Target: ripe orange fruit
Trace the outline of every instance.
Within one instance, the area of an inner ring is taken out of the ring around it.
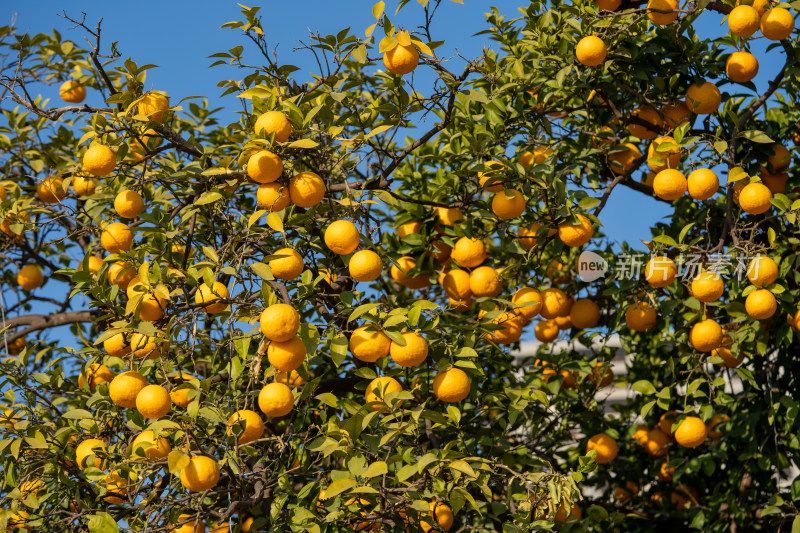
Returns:
[[[397,75],[403,75],[408,74],[415,70],[419,63],[419,52],[413,44],[409,44],[403,45],[398,43],[394,48],[385,52],[383,56],[383,62],[386,69],[390,72]]]
[[[106,445],[102,440],[91,438],[82,441],[77,446],[75,450],[77,464],[79,468],[84,469],[92,465],[97,468],[103,468],[104,460],[97,456],[100,454],[106,454]],[[93,455],[95,456],[93,463],[87,463],[86,460]]]
[[[597,5],[599,10],[613,11],[617,10],[621,4],[621,0],[596,0]]]
[[[405,342],[405,346],[401,345],[393,340],[390,345],[390,355],[393,361],[400,366],[407,367],[411,367],[416,366],[424,362],[427,357],[429,348],[426,339],[420,334],[416,332],[408,331],[401,334]]]
[[[631,329],[638,332],[646,331],[655,327],[657,318],[657,312],[646,302],[636,302],[627,309],[625,315],[626,324]]]
[[[16,280],[19,286],[25,290],[30,291],[39,287],[44,283],[43,275],[41,269],[35,265],[26,265],[19,270]]]
[[[780,172],[788,169],[791,163],[792,154],[784,145],[777,143],[770,146],[771,153],[768,156],[768,163],[774,172]],[[764,165],[761,165],[761,172],[764,173],[768,170]]]
[[[719,89],[712,82],[704,81],[702,84],[692,83],[686,91],[686,104],[689,109],[697,114],[711,114],[717,110],[721,102],[721,95]]]
[[[707,430],[705,423],[699,418],[695,416],[686,416],[680,423],[675,431],[674,436],[678,444],[684,447],[690,448],[694,448],[700,445],[706,440]]]
[[[717,430],[713,429],[718,425],[730,421],[730,417],[728,415],[717,413],[715,413],[711,418],[707,424],[707,433],[710,438],[715,441],[722,437],[725,431]]]
[[[471,276],[467,271],[458,269],[450,269],[445,275],[441,283],[447,295],[452,299],[465,301],[472,298],[472,291],[470,285]]]
[[[726,73],[731,80],[738,83],[746,83],[753,79],[758,74],[759,68],[759,63],[755,56],[745,51],[734,51],[728,58],[726,62]]]
[[[234,435],[238,436],[237,441],[239,445],[243,445],[259,439],[264,435],[266,429],[263,421],[257,413],[251,410],[244,409],[234,412],[227,421],[227,429],[226,434],[230,436]],[[238,425],[242,429],[236,429]]]
[[[772,194],[768,187],[761,183],[754,182],[747,185],[740,192],[738,201],[742,209],[749,214],[761,214],[769,210],[771,207],[770,199]]]
[[[459,265],[466,268],[474,268],[480,265],[486,259],[487,254],[484,242],[476,238],[470,238],[465,236],[460,238],[456,243],[451,255],[452,259]]]
[[[105,226],[101,235],[101,246],[110,253],[119,253],[130,250],[133,240],[133,233],[125,223],[115,222]]]
[[[84,196],[94,194],[96,190],[97,184],[94,180],[88,178],[82,173],[77,173],[72,178],[72,186],[78,196]]]
[[[144,209],[144,202],[142,197],[138,192],[130,190],[123,190],[115,196],[114,207],[116,211],[121,217],[131,219],[137,217]]]
[[[270,364],[278,370],[285,372],[290,372],[301,366],[307,354],[307,350],[305,345],[299,337],[295,336],[285,342],[271,341],[268,347],[267,353]]]
[[[284,384],[291,387],[298,387],[303,385],[305,381],[301,375],[295,370],[289,373],[285,372],[276,372],[275,377],[275,382]]]
[[[100,177],[110,174],[114,169],[116,165],[116,155],[112,149],[108,146],[95,143],[88,148],[83,157],[83,171],[95,176]]]
[[[599,388],[606,387],[612,384],[614,380],[614,373],[612,369],[605,366],[602,361],[598,361],[594,366],[592,370],[592,374],[588,377],[589,381],[593,383]]]
[[[690,342],[695,349],[701,352],[710,352],[720,346],[723,338],[723,333],[722,329],[717,322],[711,319],[707,319],[695,323],[691,330],[689,337]]]
[[[185,408],[190,404],[189,393],[192,389],[186,386],[180,387],[184,384],[180,383],[174,386],[173,387],[170,392],[170,396],[174,405],[180,408]],[[185,382],[192,379],[192,375],[185,374],[179,372],[177,378]]]
[[[88,257],[87,262],[87,267],[88,271],[94,275],[98,274],[104,263],[103,259],[97,256],[92,255]]]
[[[267,138],[274,133],[274,142],[281,143],[287,141],[292,132],[292,124],[284,114],[278,111],[269,111],[259,116],[254,127],[256,135],[263,135]]]
[[[755,33],[759,28],[760,16],[757,10],[751,5],[742,4],[735,6],[728,16],[728,25],[731,32],[735,35],[741,37],[749,37]]]
[[[283,163],[279,156],[267,150],[260,150],[249,157],[247,164],[247,172],[249,177],[254,181],[261,184],[276,182],[283,172]]]
[[[60,177],[54,176],[49,176],[40,181],[37,186],[37,196],[43,203],[57,203],[61,200],[66,197],[67,193],[66,189],[64,188],[63,181]]]
[[[773,8],[768,10],[761,16],[760,23],[760,28],[762,33],[767,39],[777,41],[787,39],[791,34],[794,29],[794,18],[788,10],[781,8]]]
[[[528,287],[524,287],[517,290],[514,294],[512,298],[513,311],[517,314],[528,320],[533,318],[540,313],[542,305],[542,297],[538,290]]]
[[[433,383],[433,390],[438,399],[448,403],[456,403],[465,399],[469,394],[471,385],[469,377],[463,370],[454,367],[447,370],[441,371],[435,377]]]
[[[491,331],[487,336],[488,340],[499,345],[504,345],[511,344],[518,341],[521,337],[523,325],[521,317],[509,312],[503,312],[488,323],[501,325],[502,329]]]
[[[566,246],[573,247],[583,246],[590,241],[593,235],[593,226],[591,220],[581,214],[575,214],[578,221],[577,225],[566,222],[559,224],[558,229],[558,234],[559,238]]]
[[[598,37],[592,35],[584,37],[579,41],[576,47],[576,56],[578,61],[585,66],[596,67],[600,65],[605,61],[607,54],[607,49],[605,43]]]
[[[169,411],[172,404],[170,396],[168,392],[162,385],[148,385],[141,389],[137,396],[135,401],[137,410],[146,418],[153,419],[159,419],[166,415]]]
[[[371,250],[360,250],[351,257],[348,265],[348,269],[352,278],[361,282],[367,282],[375,280],[379,278],[383,270],[383,264],[379,255]]]
[[[503,172],[504,166],[501,162],[492,160],[485,163],[485,167],[490,167],[490,170],[478,173],[479,184],[487,192],[497,193],[503,191],[504,187]],[[525,152],[520,158],[520,163],[524,166],[530,166],[525,164],[528,160],[525,155],[531,152]],[[534,154],[530,154],[530,161],[532,162]]]
[[[562,316],[567,316],[569,313],[571,302],[569,298],[564,292],[557,288],[548,288],[541,292],[542,305],[540,312],[542,317],[546,319],[553,319]]]
[[[65,102],[77,104],[82,103],[86,96],[86,89],[76,80],[68,80],[61,85],[59,89],[59,95]]]
[[[701,201],[711,198],[717,191],[719,187],[719,181],[717,176],[712,170],[704,168],[694,170],[690,173],[687,179],[687,183],[689,194],[693,199]]]
[[[368,324],[359,327],[353,332],[349,340],[349,347],[351,352],[357,359],[367,362],[374,362],[383,357],[389,355],[390,349],[392,342],[375,324]]]
[[[360,237],[357,228],[352,222],[345,220],[337,220],[330,224],[325,231],[324,237],[324,241],[327,247],[333,252],[340,255],[347,255],[355,251],[359,244]]]
[[[412,234],[419,234],[423,224],[419,221],[411,221],[400,225],[397,229],[398,238],[402,239],[402,238]]]
[[[451,528],[454,522],[454,515],[451,508],[444,503],[430,500],[429,505],[430,510],[429,515],[433,521],[443,530],[447,531]],[[424,533],[427,533],[433,529],[433,526],[427,522],[424,521],[419,523]]]
[[[631,114],[632,121],[628,123],[627,127],[631,134],[641,139],[648,140],[655,140],[658,136],[658,131],[663,128],[663,121],[660,114],[654,108],[647,106],[642,106],[635,109]]]
[[[90,367],[81,373],[78,378],[78,387],[83,388],[84,384],[88,382],[90,390],[94,391],[97,385],[104,382],[110,382],[114,376],[111,370],[106,366],[99,363],[92,363]]]
[[[147,386],[147,381],[142,375],[134,371],[126,371],[116,376],[111,382],[109,386],[109,396],[114,403],[122,407],[128,408],[132,408],[136,407],[136,399],[141,390]]]
[[[163,435],[156,438],[153,430],[144,430],[134,439],[128,453],[134,457],[143,455],[149,460],[159,460],[167,457],[171,450],[171,447],[168,440]]]
[[[596,327],[600,319],[600,310],[598,306],[593,300],[583,298],[575,301],[570,308],[569,319],[573,327],[580,329],[588,329]]]
[[[777,264],[770,257],[759,255],[751,260],[747,270],[747,277],[752,284],[760,288],[768,286],[776,281],[779,273]]]
[[[300,318],[298,312],[291,306],[287,304],[279,303],[268,307],[260,314],[260,330],[269,340],[279,342],[285,342],[296,336],[300,325]]]
[[[745,306],[748,315],[757,320],[764,320],[773,316],[777,310],[777,302],[772,292],[766,289],[757,289],[749,294],[746,299]]]
[[[654,193],[658,197],[667,201],[673,201],[682,196],[687,191],[687,181],[683,173],[674,169],[668,169],[660,171],[656,175],[653,184]]]
[[[455,223],[464,218],[460,208],[454,208],[436,207],[435,209],[436,213],[439,218],[439,222],[447,226],[451,226],[455,225]]]
[[[665,461],[660,464],[659,470],[656,474],[657,478],[665,482],[672,481],[673,477],[676,467],[669,467],[667,461]]]
[[[125,333],[117,333],[103,341],[103,346],[107,353],[115,357],[123,357],[130,353],[131,353],[131,347],[127,341],[127,337]]]
[[[600,433],[593,436],[588,440],[587,447],[587,452],[594,450],[597,452],[595,462],[599,464],[605,464],[611,462],[618,455],[618,446],[616,441],[611,437],[604,433]]]
[[[374,404],[369,407],[373,410],[378,410],[388,412],[387,404],[385,397],[390,394],[402,392],[402,387],[400,383],[392,377],[383,376],[374,379],[369,383],[365,391],[365,398],[366,404]]]
[[[307,208],[313,207],[321,202],[325,194],[325,184],[321,177],[313,172],[302,172],[296,175],[290,180],[289,189],[290,199],[292,203],[300,207]]]
[[[510,189],[506,189],[494,195],[491,205],[493,213],[501,220],[506,220],[515,218],[519,216],[524,212],[526,205],[525,197],[518,191]]]
[[[674,103],[666,104],[661,108],[661,112],[664,116],[664,124],[666,129],[671,130],[684,122],[688,121],[691,117],[691,112],[684,101],[679,101]]]
[[[289,280],[297,278],[304,271],[304,262],[302,257],[296,250],[289,248],[282,248],[275,251],[272,255],[277,257],[269,261],[270,268],[274,277],[278,279]]]
[[[126,290],[129,284],[137,275],[137,271],[134,266],[129,263],[121,261],[117,261],[110,266],[108,270],[108,279],[110,283],[118,285],[121,290]]]
[[[659,457],[664,456],[667,452],[670,441],[670,437],[658,428],[656,428],[648,431],[642,443],[646,452],[652,456]]]
[[[502,291],[503,285],[498,273],[494,268],[487,266],[481,266],[472,271],[469,275],[469,290],[474,297],[495,297]],[[460,299],[468,299],[470,296],[457,298]]]
[[[628,480],[625,484],[625,487],[619,486],[615,488],[614,492],[614,496],[617,501],[621,503],[624,503],[628,501],[636,495],[637,495],[640,489],[638,485],[632,481]]]
[[[219,466],[215,460],[209,457],[200,455],[195,455],[191,457],[188,465],[180,471],[180,479],[183,487],[192,492],[204,492],[213,488],[217,485],[220,475]]]
[[[138,104],[138,113],[142,115],[146,115],[150,120],[160,122],[164,120],[166,111],[169,107],[169,100],[167,94],[159,91],[152,91],[144,94]]]
[[[556,320],[542,320],[535,325],[534,332],[536,339],[545,344],[552,342],[558,337],[559,332],[559,328],[555,321]]]
[[[399,284],[410,289],[420,289],[430,285],[430,276],[420,274],[413,276],[408,275],[416,266],[416,260],[411,257],[405,256],[398,259],[396,263],[391,266],[390,271],[391,277]]]
[[[665,26],[672,23],[677,19],[679,6],[677,0],[649,0],[647,6],[648,11],[647,14],[648,18],[657,26]]]
[[[150,359],[156,359],[160,357],[161,353],[160,344],[155,337],[149,337],[140,333],[132,333],[130,339],[130,344],[133,355],[138,358],[147,357]]]
[[[294,406],[294,397],[290,388],[286,385],[281,383],[274,382],[266,385],[260,392],[258,398],[258,403],[259,407],[267,416],[274,417],[281,417],[286,415],[291,411]]]
[[[669,136],[662,136],[654,139],[649,145],[647,155],[647,162],[650,169],[656,172],[669,168],[676,168],[680,162],[681,157],[680,150],[674,138]]]
[[[658,428],[666,435],[671,439],[673,434],[672,427],[673,423],[676,422],[678,413],[675,411],[670,411],[661,415],[659,419]]]
[[[170,533],[206,533],[206,526],[199,518],[186,514],[182,514],[177,518],[177,523],[182,525],[171,530]]]
[[[718,300],[722,295],[724,291],[724,284],[722,279],[716,272],[708,271],[703,271],[696,276],[692,281],[691,286],[691,291],[693,296],[702,302],[707,303]]]
[[[615,174],[625,174],[631,170],[635,161],[639,159],[642,155],[639,149],[635,144],[629,143],[624,143],[614,148],[607,157],[609,163],[609,167]]]
[[[214,281],[211,287],[204,283],[198,287],[195,296],[195,304],[202,304],[202,308],[209,314],[218,314],[223,312],[228,309],[228,304],[223,302],[215,302],[215,300],[231,298],[229,292],[225,285],[218,281]]]
[[[744,358],[744,354],[740,353],[738,358],[734,356],[731,350],[726,347],[723,346],[711,351],[711,356],[719,357],[723,360],[723,364],[729,368],[734,368],[739,366],[743,362]]]
[[[662,288],[668,286],[674,281],[677,274],[677,267],[673,261],[667,256],[654,256],[648,262],[645,267],[645,277],[649,284],[655,287]]]
[[[257,203],[271,212],[281,211],[286,208],[291,204],[290,195],[288,189],[278,182],[271,182],[260,185],[257,191]]]

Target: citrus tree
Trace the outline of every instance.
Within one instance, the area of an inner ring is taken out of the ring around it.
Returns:
[[[495,44],[477,58],[445,57],[432,23],[440,1],[373,5],[374,24],[364,31],[313,34],[299,52],[313,55],[320,70],[309,78],[272,49],[256,8],[242,7],[242,20],[225,23],[237,45],[211,58],[242,73],[241,79],[218,81],[235,121],[225,124],[203,98],[145,90],[148,66],[123,58],[100,28],[75,17],[72,38],[0,28],[1,77],[2,382],[0,530],[29,531],[525,531],[798,530],[798,398],[798,199],[791,141],[799,142],[798,71],[793,16],[784,4],[668,1],[532,2],[515,12],[487,12],[485,31]],[[651,241],[610,246],[602,224],[609,198],[624,187],[669,206],[671,215],[653,227]],[[764,43],[765,84],[753,84],[759,65],[751,43]],[[401,8],[416,21],[409,29],[393,24]],[[536,337],[536,350],[519,351],[519,340]],[[606,263],[611,268],[600,278],[588,268]]]

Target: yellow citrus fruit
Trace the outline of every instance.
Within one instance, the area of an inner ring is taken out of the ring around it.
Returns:
[[[687,190],[687,181],[684,175],[680,171],[673,169],[666,169],[657,173],[653,183],[653,187],[655,195],[664,200],[671,201],[681,197]]]
[[[137,137],[132,137],[129,142],[130,149],[130,153],[134,161],[138,162],[144,159],[146,155],[160,145],[162,140],[158,133],[153,128],[148,128],[139,133]]]
[[[290,180],[289,189],[289,193],[291,202],[299,207],[308,208],[312,207],[320,203],[324,197],[325,193],[325,184],[321,177],[311,171],[306,171],[296,175]]]
[[[672,103],[666,104],[661,108],[661,113],[664,117],[664,124],[666,129],[671,130],[683,123],[688,121],[691,117],[691,113],[684,100]]]
[[[495,297],[501,293],[503,286],[502,281],[499,276],[497,271],[493,268],[488,266],[481,266],[472,271],[469,275],[469,290],[474,297]],[[457,299],[469,299],[461,297]]]
[[[722,295],[724,291],[724,284],[722,279],[717,273],[709,271],[705,271],[700,273],[692,280],[691,289],[693,296],[702,302],[707,303],[718,300]]]
[[[123,333],[118,333],[103,341],[103,346],[107,353],[115,357],[123,357],[130,353],[131,353],[131,348],[127,340],[127,334]]]
[[[416,332],[402,332],[402,337],[405,342],[405,346],[393,341],[390,343],[390,355],[393,361],[400,366],[407,367],[412,367],[421,364],[427,358],[428,352],[428,344],[425,338],[420,334]]]
[[[147,385],[147,381],[142,375],[135,371],[126,371],[116,376],[111,382],[109,386],[109,395],[112,401],[117,405],[127,408],[132,408],[136,407],[136,399],[138,395]]]
[[[631,143],[625,143],[616,147],[609,154],[607,158],[609,162],[609,167],[615,174],[624,174],[630,171],[633,167],[634,162],[640,158],[642,154],[637,146]]]
[[[723,435],[725,431],[713,429],[718,425],[726,423],[726,422],[730,421],[730,417],[724,414],[715,413],[711,418],[707,424],[707,433],[710,438],[714,441],[720,439]]]
[[[770,257],[759,255],[751,260],[747,270],[747,276],[751,283],[758,287],[765,287],[770,285],[776,281],[779,273],[777,264]]]
[[[794,29],[794,18],[788,10],[781,8],[768,9],[761,17],[760,22],[760,28],[763,35],[770,40],[780,41],[788,38]]]
[[[680,162],[681,156],[677,143],[673,137],[667,136],[662,136],[654,139],[649,145],[647,155],[647,162],[650,169],[656,172],[669,168],[676,168]]]
[[[561,223],[558,227],[558,235],[560,240],[566,245],[570,247],[577,247],[582,246],[589,242],[593,235],[593,226],[591,221],[585,216],[581,214],[575,215],[578,220],[578,224],[573,224],[566,222]]]
[[[772,194],[768,187],[761,183],[754,182],[747,185],[740,192],[738,201],[742,209],[749,214],[761,214],[769,210],[771,207],[770,199]]]
[[[378,254],[370,250],[360,250],[351,257],[347,267],[352,278],[360,282],[370,282],[379,278],[383,270],[383,264]]]
[[[596,0],[597,5],[599,10],[613,11],[617,10],[621,4],[622,0]]]
[[[188,465],[180,471],[180,479],[183,487],[192,492],[202,492],[212,489],[217,485],[220,475],[219,465],[215,460],[209,457],[200,455],[195,455],[191,457]]]
[[[359,244],[360,238],[358,230],[352,222],[345,220],[337,220],[330,224],[325,231],[324,236],[324,241],[327,247],[333,252],[340,255],[346,255],[355,251]]]
[[[247,164],[247,172],[249,177],[254,181],[261,184],[276,182],[283,172],[283,163],[279,156],[267,150],[260,150],[249,157]]]
[[[131,219],[137,217],[144,209],[144,202],[142,196],[138,192],[130,190],[122,190],[115,198],[114,203],[114,207],[116,211],[121,217]]]
[[[646,331],[655,327],[657,318],[657,312],[646,302],[637,302],[626,310],[625,317],[626,323],[629,328],[635,331],[640,332]]]
[[[757,320],[764,320],[773,316],[777,310],[777,303],[773,293],[766,289],[757,289],[749,294],[746,299],[745,306],[748,315]]]
[[[95,176],[100,177],[110,174],[114,169],[116,165],[116,155],[112,149],[106,145],[96,144],[92,144],[85,153],[83,157],[83,171]]]
[[[291,387],[297,387],[301,386],[305,383],[304,379],[296,370],[288,373],[286,372],[276,372],[275,377],[275,382],[284,384]]]
[[[570,309],[569,318],[572,326],[578,329],[589,329],[597,326],[600,319],[600,310],[598,305],[593,300],[582,298],[584,299],[577,299],[572,305]]]
[[[734,356],[732,352],[729,348],[725,347],[719,347],[711,352],[712,356],[720,357],[723,361],[722,365],[723,364],[729,368],[734,368],[739,366],[743,362],[744,358],[744,354],[740,354],[738,358]]]
[[[607,48],[605,44],[599,37],[593,35],[584,37],[578,42],[575,52],[578,60],[581,64],[591,67],[596,67],[600,65],[605,61],[607,54]]]
[[[281,211],[291,204],[290,195],[288,188],[277,182],[265,183],[260,185],[257,191],[257,201],[260,206],[265,208],[271,212]]]
[[[397,229],[397,233],[398,237],[402,239],[402,238],[412,234],[419,234],[423,224],[419,221],[412,221],[400,225]]]
[[[169,411],[172,404],[170,396],[167,390],[162,385],[146,385],[139,393],[136,398],[136,408],[145,418],[158,419],[166,415]]]
[[[487,172],[478,172],[479,184],[487,192],[497,193],[503,191],[504,187],[504,166],[501,162],[492,160],[485,163],[485,166],[491,168]],[[523,162],[524,154],[520,159],[520,163],[526,166]]]
[[[571,303],[569,297],[561,290],[557,288],[549,288],[544,290],[540,293],[542,301],[542,305],[540,311],[542,317],[546,319],[553,319],[560,316],[567,316],[569,312]]]
[[[712,170],[705,168],[701,168],[695,170],[690,173],[687,179],[687,185],[689,194],[693,199],[701,201],[711,198],[717,191],[719,187],[719,181],[717,176]]]
[[[503,312],[489,323],[501,325],[502,329],[491,331],[487,336],[488,340],[500,345],[507,345],[518,341],[521,337],[523,326],[521,317],[509,312]]]
[[[72,181],[72,185],[75,191],[78,196],[84,196],[94,194],[96,190],[97,184],[94,180],[87,178],[84,174],[80,173],[73,176]]]
[[[670,411],[663,414],[659,419],[658,428],[666,435],[671,439],[673,434],[672,427],[673,424],[677,419],[678,412],[674,411]]]
[[[704,81],[702,84],[692,83],[686,92],[686,104],[689,109],[697,114],[710,114],[717,110],[721,102],[721,95],[719,89],[712,82]]]
[[[266,385],[260,392],[258,398],[258,405],[262,412],[271,417],[281,417],[287,415],[292,409],[294,405],[294,398],[290,388],[286,385],[281,383],[274,382]]]
[[[789,178],[788,173],[783,173],[772,175],[762,172],[761,179],[763,184],[765,184],[773,195],[778,194],[786,194],[786,184]]]
[[[76,80],[68,80],[61,85],[59,89],[59,95],[65,102],[77,104],[82,103],[86,96],[86,89]]]
[[[104,461],[96,455],[101,454],[105,454],[106,450],[106,445],[102,440],[91,438],[85,440],[78,444],[75,451],[77,465],[82,469],[92,466],[102,469]],[[88,457],[93,455],[95,456],[93,463],[87,463],[86,461]]]
[[[641,139],[650,140],[655,140],[658,136],[658,132],[663,126],[663,120],[658,112],[653,108],[649,106],[642,106],[635,109],[631,114],[631,120],[627,127],[631,134]]]
[[[125,223],[115,222],[105,226],[101,235],[101,246],[110,253],[119,253],[130,250],[133,240],[133,233]]]
[[[104,382],[110,382],[114,376],[111,370],[106,366],[99,363],[92,363],[90,367],[81,373],[78,378],[78,387],[83,388],[84,384],[88,382],[90,390],[94,391],[97,385]]]
[[[465,236],[460,238],[456,243],[451,255],[452,259],[459,265],[466,268],[473,268],[481,265],[487,256],[485,244],[482,240],[475,238],[470,238]]]
[[[117,261],[110,266],[108,270],[108,279],[110,283],[118,285],[120,289],[125,290],[133,279],[137,277],[137,271],[134,266],[129,263],[121,261]]]
[[[782,144],[777,143],[770,146],[769,148],[771,152],[768,156],[768,163],[774,172],[780,172],[787,169],[790,165],[792,156],[791,152]],[[761,170],[763,174],[768,169],[761,164]]]
[[[642,442],[646,452],[652,456],[659,457],[666,455],[671,438],[660,429],[655,428],[648,431]]]
[[[678,4],[677,0],[649,0],[647,7],[648,11],[647,16],[655,25],[662,26],[670,24],[676,20],[678,16]]]
[[[512,297],[513,312],[529,320],[533,318],[540,313],[542,305],[542,297],[538,290],[528,287],[524,287],[517,290]]]
[[[598,361],[594,366],[592,370],[592,374],[588,377],[589,381],[593,383],[598,387],[606,387],[612,384],[614,380],[614,373],[612,369],[605,366],[602,361]]]
[[[383,62],[386,69],[390,72],[397,75],[403,75],[413,72],[419,63],[419,53],[413,44],[403,45],[399,44],[383,54]]]
[[[259,116],[255,124],[255,133],[259,135],[263,134],[266,138],[274,133],[274,142],[281,143],[287,141],[292,132],[292,125],[288,118],[282,113],[278,111],[269,111]]]
[[[431,501],[429,503],[429,516],[441,529],[446,531],[450,530],[454,522],[454,515],[451,508],[443,502]],[[433,529],[433,526],[427,522],[421,521],[420,525],[424,533],[427,533]]]
[[[398,259],[396,263],[390,269],[390,275],[398,284],[411,289],[419,289],[428,286],[430,282],[429,276],[420,274],[411,277],[409,274],[416,266],[416,260],[411,257],[405,256]]]
[[[158,91],[153,91],[145,93],[138,104],[138,114],[145,115],[152,121],[162,122],[165,117],[165,113],[169,108],[169,100],[166,93]]]
[[[505,188],[502,192],[495,194],[492,200],[492,210],[497,217],[501,220],[506,220],[515,218],[519,216],[524,212],[526,205],[526,201],[523,195],[518,191]]]
[[[683,447],[692,448],[699,446],[706,440],[707,430],[705,423],[699,418],[695,416],[686,416],[679,424],[674,434],[676,442]]]
[[[597,454],[595,461],[599,464],[605,464],[610,462],[615,459],[618,453],[618,446],[616,441],[611,437],[604,433],[600,433],[591,437],[587,444],[587,453],[590,451],[595,450]]]
[[[365,398],[366,404],[374,404],[369,407],[373,410],[389,411],[387,410],[385,397],[392,393],[398,393],[403,390],[401,384],[392,377],[384,376],[373,379],[368,385],[365,391]]]
[[[161,353],[161,343],[157,342],[156,337],[150,337],[140,333],[132,333],[130,339],[130,345],[134,356],[140,358],[147,357],[150,359],[156,359],[160,357]]]
[[[367,362],[374,362],[383,357],[389,355],[391,343],[391,340],[376,325],[368,324],[357,328],[352,334],[349,340],[349,347],[351,352],[357,359]]]
[[[669,285],[674,281],[677,274],[677,267],[673,261],[667,256],[653,256],[648,262],[645,267],[645,275],[646,279],[650,285],[661,288]]]
[[[289,248],[282,248],[275,251],[272,255],[277,257],[269,261],[270,268],[274,277],[278,279],[289,280],[294,279],[301,275],[304,269],[304,262],[302,257],[297,250]]]
[[[194,389],[181,385],[174,385],[170,392],[170,396],[174,405],[180,408],[186,408],[190,402],[189,396],[189,392]],[[192,379],[192,376],[185,374],[179,373],[178,378],[179,380],[186,381]]]
[[[35,265],[26,265],[19,270],[16,280],[19,286],[25,290],[30,291],[39,287],[44,283],[43,275],[41,269]]]
[[[206,525],[199,519],[187,514],[182,514],[177,518],[177,523],[182,525],[171,530],[170,533],[206,533]]]
[[[54,176],[49,176],[40,181],[37,186],[37,196],[43,203],[57,203],[61,200],[66,197],[67,193],[66,189],[64,188],[63,181],[60,177]]]
[[[569,315],[565,316],[557,317],[553,319],[560,331],[561,330],[567,330],[572,328],[573,326],[571,319]]]
[[[450,269],[445,275],[441,283],[447,295],[454,300],[469,300],[472,296],[472,291],[470,285],[470,275],[467,271],[458,269]]]
[[[214,281],[211,287],[204,283],[198,287],[195,296],[195,304],[202,304],[202,308],[209,314],[216,314],[224,312],[228,308],[228,304],[223,302],[215,302],[215,300],[222,299],[226,299],[230,298],[229,291],[225,285],[218,281]]]
[[[238,445],[243,445],[259,439],[264,435],[266,429],[263,421],[257,412],[245,409],[237,411],[230,416],[227,422],[227,435],[238,435]],[[239,425],[241,429],[234,427]]]
[[[433,390],[438,399],[448,403],[455,403],[463,400],[469,395],[471,384],[468,375],[462,370],[458,368],[450,368],[450,369],[439,372],[434,379],[433,386]]]
[[[169,293],[163,286],[152,289],[147,287],[137,276],[131,280],[126,290],[130,302],[131,301],[136,302],[135,307],[139,314],[140,319],[146,321],[154,321],[163,317],[166,308],[168,304],[168,299]]]
[[[87,262],[87,268],[92,274],[97,275],[102,267],[104,263],[103,259],[97,256],[92,255],[88,257]]]
[[[459,208],[454,208],[436,207],[436,213],[439,218],[440,223],[449,226],[453,226],[458,221],[464,219],[463,214]]]
[[[669,467],[668,462],[664,461],[660,465],[658,473],[656,471],[656,477],[661,480],[667,482],[672,481],[673,477],[676,467]]]
[[[617,501],[621,503],[624,503],[628,501],[636,495],[637,495],[640,489],[638,485],[632,481],[627,480],[624,487],[620,486],[616,487],[614,491],[614,496]]]
[[[285,372],[290,372],[301,366],[307,354],[306,346],[300,338],[296,336],[288,340],[283,342],[274,341],[270,342],[267,352],[269,363],[278,370]]]
[[[127,496],[129,491],[128,487],[129,483],[129,479],[124,478],[118,471],[114,471],[105,475],[102,482],[106,490],[105,501],[112,504],[122,504]]]
[[[749,37],[755,33],[759,28],[760,16],[758,12],[753,6],[744,4],[735,7],[728,15],[728,25],[731,32],[735,35],[741,37]]]
[[[722,329],[717,322],[711,319],[707,319],[695,323],[692,328],[689,336],[690,342],[695,349],[701,352],[710,352],[720,346],[723,338],[723,333]]]
[[[298,312],[291,306],[287,304],[279,303],[268,307],[260,314],[260,330],[269,340],[279,342],[286,342],[296,336],[300,326],[300,318]]]
[[[153,430],[144,430],[134,439],[129,450],[129,454],[136,456],[141,453],[149,460],[159,460],[167,457],[171,450],[168,439],[163,436],[156,437]]]
[[[759,68],[759,63],[755,56],[748,52],[744,51],[735,51],[727,59],[725,68],[727,76],[733,81],[739,83],[746,83],[752,80],[758,74]]]

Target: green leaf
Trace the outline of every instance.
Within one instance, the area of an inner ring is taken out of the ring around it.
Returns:
[[[309,149],[317,147],[319,144],[315,141],[311,139],[301,139],[292,142],[285,146],[288,148]]]
[[[326,489],[326,498],[332,498],[356,486],[358,484],[355,480],[348,478],[342,478],[331,482]]]
[[[346,357],[348,348],[348,338],[343,334],[339,332],[331,341],[331,357],[337,367],[341,366]]]
[[[118,533],[119,528],[113,517],[109,513],[102,512],[88,516],[87,526],[90,533]]]
[[[679,245],[673,238],[667,235],[659,235],[655,237],[654,236],[653,241],[668,245],[674,247],[678,247]]]
[[[748,130],[740,133],[739,136],[756,143],[774,143],[774,141],[762,131],[758,130]]]
[[[190,464],[190,456],[178,450],[174,450],[169,453],[168,458],[168,466],[169,472],[173,474],[178,473]]]
[[[583,210],[589,210],[593,208],[599,204],[601,200],[599,198],[591,197],[586,196],[578,202],[578,207]]]
[[[63,414],[63,418],[75,420],[78,419],[91,419],[94,415],[90,412],[86,410],[78,409],[74,409],[67,411]]]
[[[199,199],[195,203],[195,205],[204,205],[216,202],[223,198],[222,194],[216,191],[209,191],[202,194]]]
[[[645,395],[653,395],[656,391],[655,387],[647,380],[639,380],[632,385],[632,389]]]
[[[362,476],[366,478],[370,478],[386,474],[388,473],[388,467],[386,462],[382,461],[377,461],[370,464],[366,471]]]

